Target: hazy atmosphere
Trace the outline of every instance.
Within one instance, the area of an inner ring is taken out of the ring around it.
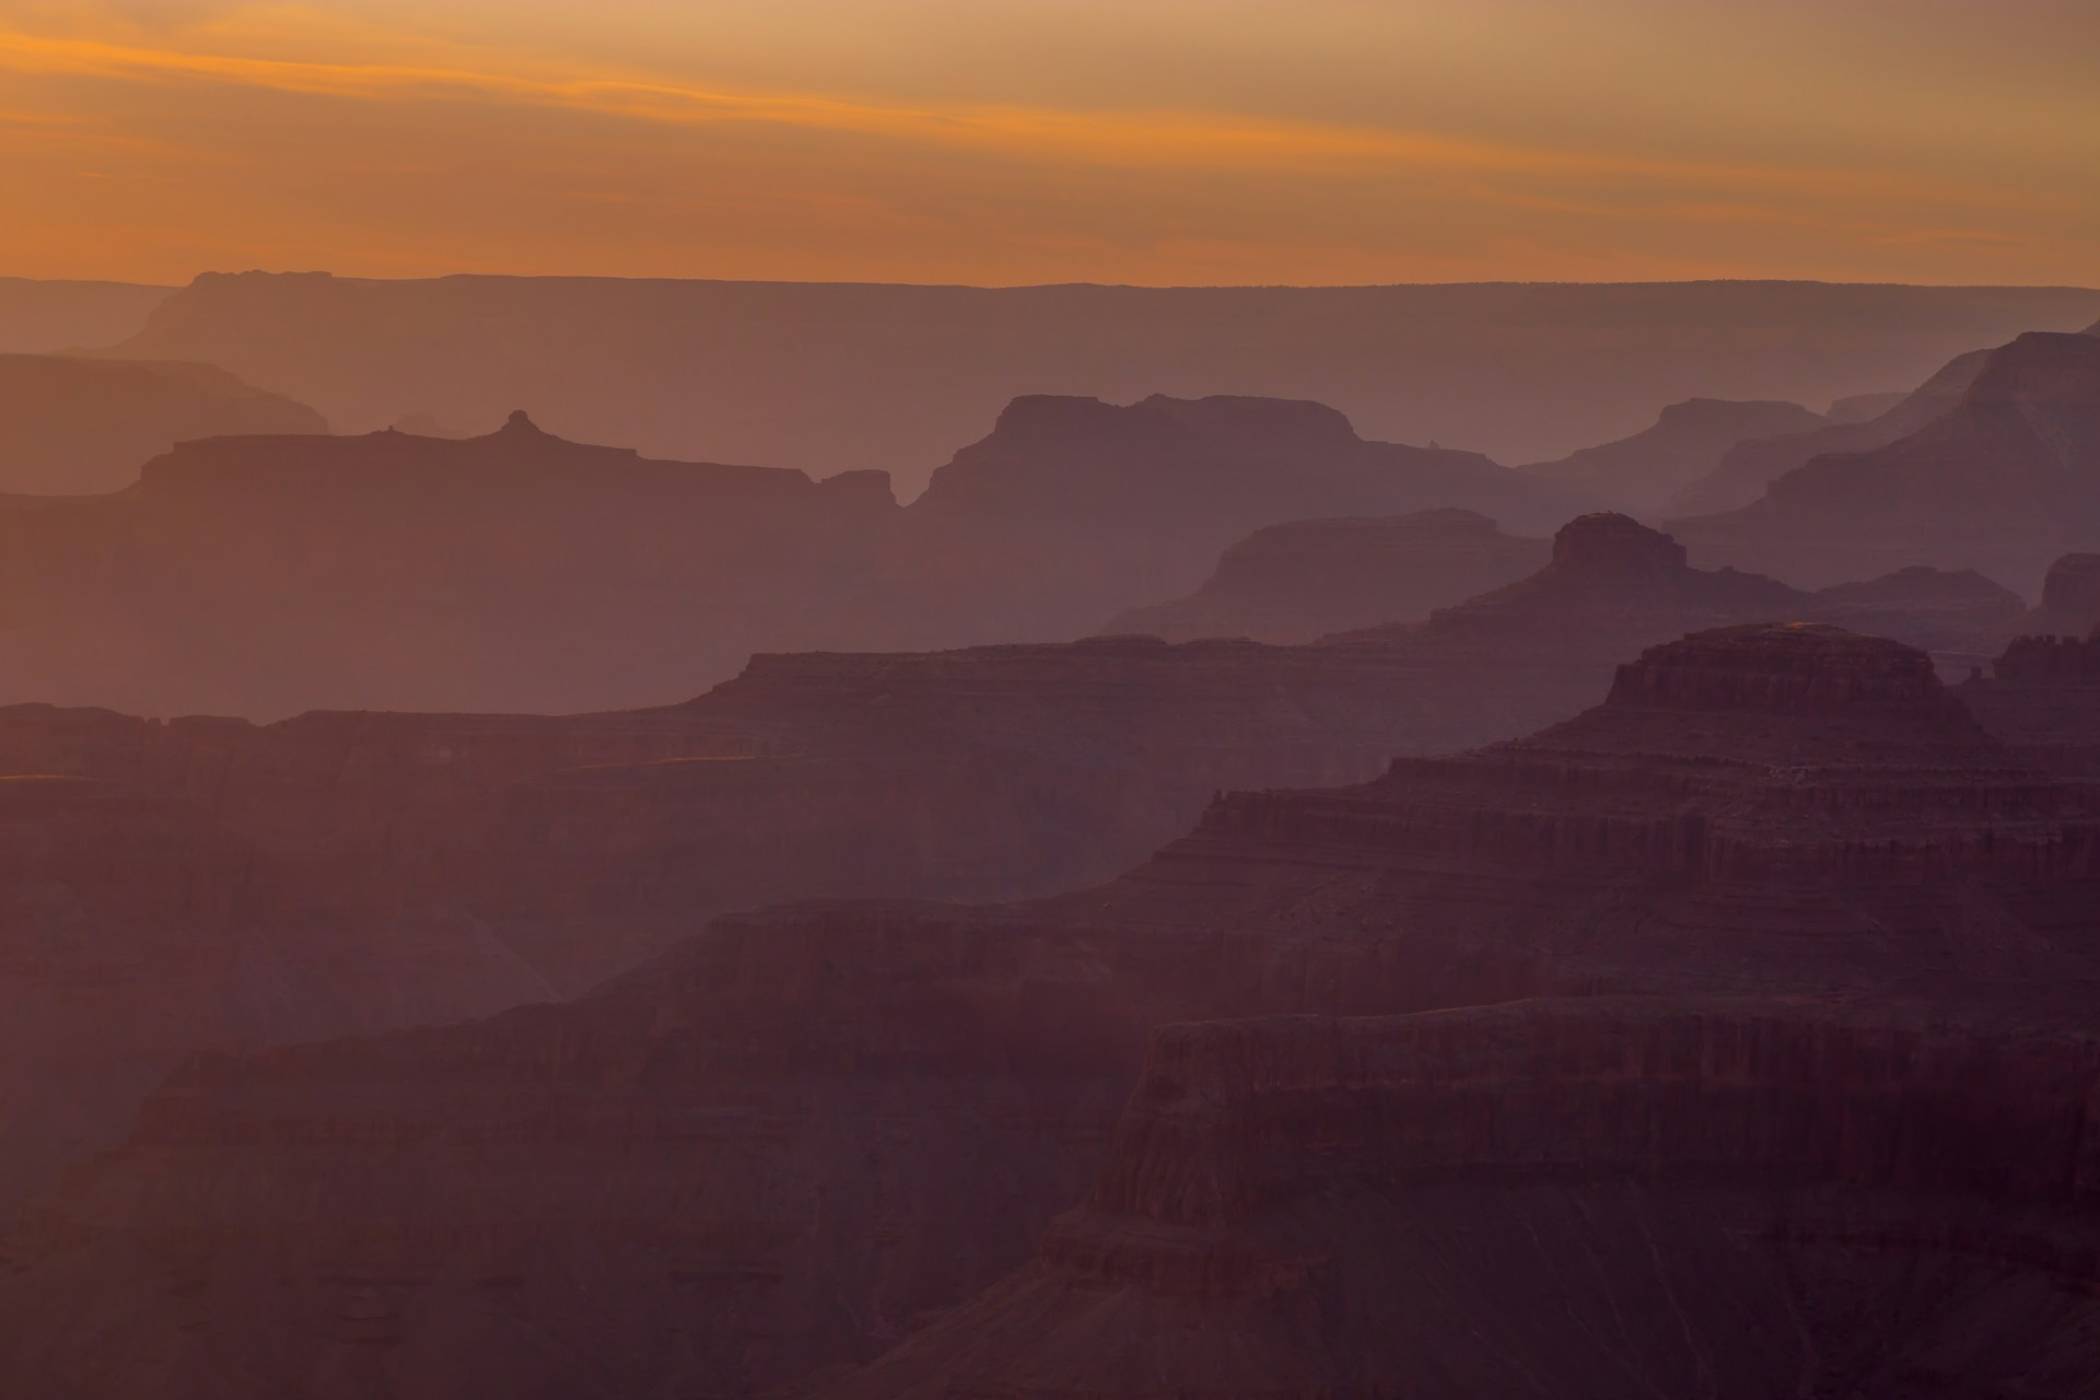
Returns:
[[[1038,0],[442,0],[283,4],[0,0],[0,1400],[2100,1400],[2100,4],[1935,0]]]

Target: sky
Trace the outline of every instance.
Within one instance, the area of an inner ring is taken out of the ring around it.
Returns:
[[[488,272],[1015,284],[1074,281],[1182,284],[1799,277],[1829,280],[2100,285],[2100,0],[859,0],[335,0],[331,4],[217,3],[213,0],[0,0],[0,274],[182,282],[201,270],[316,269],[376,277]]]

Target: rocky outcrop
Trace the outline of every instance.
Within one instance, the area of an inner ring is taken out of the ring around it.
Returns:
[[[989,437],[964,449],[937,471],[915,508],[930,513],[959,512],[1036,521],[1071,519],[1102,526],[1143,528],[1224,527],[1237,534],[1274,521],[1321,516],[1377,516],[1442,504],[1482,510],[1514,526],[1537,525],[1565,517],[1578,494],[1551,489],[1473,453],[1364,441],[1341,413],[1321,404],[1245,397],[1183,399],[1155,396],[1124,407],[1087,399],[1027,395],[1010,403]]]
[[[140,464],[188,439],[247,434],[325,433],[329,429],[318,413],[292,400],[257,390],[225,372],[206,365],[105,360],[45,355],[0,354],[0,492],[67,495],[113,491],[136,480]]]
[[[1498,1377],[1501,1356],[1567,1363],[1539,1374],[1624,1384],[1628,1367],[1665,1390],[1702,1355],[1720,1376],[1795,1376],[1857,1332],[1857,1359],[1912,1358],[1926,1322],[1889,1309],[1842,1316],[1895,1278],[1846,1241],[1908,1241],[1932,1219],[1961,1231],[1886,1257],[1948,1284],[1918,1304],[1955,1307],[2047,1239],[2074,1255],[2083,1206],[2056,1218],[2096,1060],[2074,1045],[2090,1015],[2100,810],[2090,787],[2026,768],[1948,697],[1919,652],[1827,628],[1737,628],[1657,647],[1626,667],[1603,705],[1529,739],[1454,757],[1405,759],[1357,788],[1233,794],[1151,862],[1103,887],[1002,909],[841,902],[736,918],[582,1000],[439,1030],[197,1062],[153,1100],[125,1146],[73,1176],[9,1243],[0,1375],[16,1387],[97,1394],[493,1391],[548,1396],[644,1386],[748,1394],[905,1346],[854,1384],[954,1384],[996,1393],[1114,1394],[1140,1374],[1192,1392],[1221,1385],[1210,1339],[1244,1335],[1243,1370],[1284,1394],[1381,1374],[1396,1356],[1449,1361],[1458,1386]],[[1581,1001],[1566,1012],[1476,1011],[1370,1031],[1322,1061],[1323,1032],[1171,1032],[1141,1081],[1146,1036],[1164,1022],[1289,1014],[1387,1016],[1532,998]],[[1611,1334],[1510,1302],[1586,1258],[1633,1316]],[[1381,1262],[1436,1280],[1430,1318],[1389,1351],[1369,1331],[1395,1325]],[[1752,1227],[1778,1220],[1804,1241],[1791,1259],[1830,1281],[1790,1292]],[[1790,1297],[1834,1310],[1775,1360],[1763,1323]],[[1432,1254],[1399,1245],[1442,1219],[1453,1231]],[[1623,1339],[1621,1370],[1596,1370],[1596,1334]],[[1668,1329],[1667,1281],[1695,1340]],[[1930,1363],[1971,1382],[1988,1373],[1942,1355]],[[1033,1243],[1095,1181],[1089,1207]],[[951,1325],[921,1323],[986,1289]],[[1915,1207],[1952,1192],[1959,1213]]]
[[[1947,568],[1974,568],[2025,593],[2036,589],[2050,560],[2100,543],[2100,337],[2032,333],[1990,353],[1956,403],[1921,429],[1878,450],[1827,456],[1774,481],[1761,499],[1737,512],[1677,522],[1672,528],[1701,561],[1755,567],[1801,583],[1820,584],[1867,569],[1925,563]]]
[[[1173,641],[1239,636],[1274,642],[1304,642],[1332,633],[1413,620],[1526,576],[1545,563],[1550,549],[1546,541],[1504,534],[1491,519],[1471,511],[1445,508],[1396,517],[1303,521],[1261,529],[1227,549],[1202,587],[1184,599],[1123,612],[1103,627],[1108,634],[1149,634]]]
[[[1768,401],[1735,402],[1711,399],[1691,399],[1667,406],[1653,425],[1635,436],[1581,450],[1559,460],[1534,464],[1519,469],[1640,515],[1663,510],[1687,488],[1714,472],[1727,452],[1742,442],[1806,433],[1827,425],[1821,416],[1797,404]]]
[[[2018,631],[2027,635],[2083,638],[2100,624],[2100,553],[2073,553],[2057,559],[2045,573],[2039,607],[2022,619]]]

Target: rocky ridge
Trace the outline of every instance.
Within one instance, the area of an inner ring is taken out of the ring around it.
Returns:
[[[2100,803],[2089,786],[2025,767],[1941,687],[1921,652],[1824,628],[1759,625],[1660,645],[1623,669],[1604,705],[1529,739],[1450,758],[1409,758],[1358,788],[1229,795],[1155,860],[1100,889],[997,909],[834,903],[737,918],[589,998],[471,1025],[198,1062],[153,1101],[128,1145],[74,1177],[13,1240],[0,1306],[33,1320],[0,1355],[0,1376],[116,1394],[178,1383],[229,1395],[490,1387],[527,1396],[646,1384],[747,1394],[905,1345],[845,1393],[906,1393],[934,1383],[1018,1394],[1125,1394],[1138,1376],[1186,1389],[1218,1384],[1216,1353],[1175,1339],[1240,1334],[1277,1390],[1345,1380],[1328,1357],[1400,1364],[1362,1338],[1395,1317],[1325,1302],[1414,1296],[1353,1287],[1385,1258],[1450,1281],[1441,1340],[1408,1333],[1463,1386],[1510,1357],[1565,1361],[1558,1395],[1764,1354],[1757,1321],[1805,1292],[1730,1238],[1773,1217],[1774,1188],[1852,1202],[1776,1216],[1788,1228],[1844,1227],[1812,1251],[1838,1309],[1878,1296],[1889,1275],[1851,1241],[1885,1221],[1955,1305],[1979,1276],[1956,1241],[1900,1235],[1930,1192],[1960,1188],[1979,1236],[2021,1251],[2026,1209],[2069,1211],[2037,1238],[2073,1240],[2087,1208],[2056,1194],[2060,1108],[2089,1090],[2094,1058],[2075,1044],[2021,1049],[2033,1027],[2081,1028],[2094,972],[2088,925],[2100,883]],[[1575,1326],[1474,1346],[1467,1329],[1526,1314],[1480,1303],[1595,1250],[1590,1266],[1632,1291],[1676,1287],[1695,1340],[1629,1334],[1613,1371]],[[1539,998],[1580,1000],[1566,1011],[1480,1011],[1353,1031],[1355,1064],[1446,1064],[1452,1071],[1333,1082],[1293,1026],[1164,1033],[1141,1081],[1143,1043],[1162,1022],[1287,1014],[1386,1016]],[[1847,1334],[1842,1318],[1743,1375],[1842,1376],[1822,1340]],[[1860,1314],[1911,1361],[1932,1321],[1885,1308]],[[1755,1143],[1749,1195],[1721,1161],[1672,1156],[1711,1141]],[[1400,1249],[1437,1218],[1492,1248]],[[2037,1312],[2029,1336],[2063,1352],[2078,1314]],[[1932,1144],[1967,1133],[1972,1171],[1956,1182]],[[1989,1361],[1945,1353],[1928,1373],[1974,1383]],[[1370,1198],[1303,1187],[1328,1162]],[[1465,1106],[1518,1093],[1499,1133]],[[1275,1091],[1235,1102],[1252,1056]],[[1030,1242],[1093,1179],[1087,1211]],[[1553,1269],[1515,1244],[1550,1225]],[[951,1324],[918,1321],[985,1289]],[[151,1384],[124,1358],[158,1357]]]
[[[1756,567],[1805,584],[1828,584],[1844,574],[1923,563],[1945,568],[1973,568],[2022,592],[2032,593],[2053,559],[2100,544],[2100,336],[2030,333],[1987,354],[1978,373],[1952,406],[1912,433],[1877,450],[1827,455],[1774,481],[1761,499],[1735,512],[1678,521],[1671,527],[1701,561]]]
[[[1718,469],[1724,454],[1743,442],[1804,434],[1827,427],[1825,418],[1797,404],[1771,401],[1735,402],[1711,399],[1689,399],[1666,407],[1651,427],[1631,437],[1581,450],[1563,458],[1521,467],[1523,472],[1573,488],[1637,515],[1651,515],[1671,505],[1680,494]]]

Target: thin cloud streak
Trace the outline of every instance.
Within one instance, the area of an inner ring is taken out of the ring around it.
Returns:
[[[738,92],[620,76],[556,79],[441,65],[325,63],[144,47],[91,40],[0,32],[0,63],[24,71],[143,81],[193,80],[258,87],[290,94],[377,101],[411,98],[490,99],[675,126],[757,123],[1125,167],[1375,170],[1395,167],[1567,179],[1630,179],[1677,185],[1825,196],[1947,195],[1947,187],[1883,173],[1843,169],[1708,163],[1491,143],[1433,133],[1256,120],[1225,114],[1137,110],[1103,113],[978,105],[916,106],[859,102],[803,93]]]

